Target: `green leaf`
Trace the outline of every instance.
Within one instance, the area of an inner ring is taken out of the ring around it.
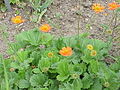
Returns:
[[[27,60],[28,56],[28,51],[18,51],[17,54],[16,59],[21,62],[25,62],[23,61]]]
[[[90,61],[89,53],[86,52],[86,55],[82,56],[81,55],[81,59],[84,60],[82,61],[88,64]]]
[[[51,84],[49,88],[49,90],[58,90],[59,86],[59,81],[57,80],[51,80],[51,83],[49,84]]]
[[[29,88],[30,84],[27,80],[23,79],[24,80],[20,80],[18,85],[20,89],[21,88]]]
[[[25,42],[32,45],[36,46],[40,44],[41,38],[41,33],[37,30],[39,29],[33,29],[35,30],[26,31],[21,33],[16,36],[16,40],[20,42]]]
[[[58,75],[57,78],[57,80],[62,81],[66,80],[69,76],[70,75],[63,76],[65,75]]]
[[[32,70],[34,74],[35,73],[41,73],[40,69],[38,68],[36,68]]]
[[[37,20],[38,24],[41,20],[44,14],[46,13],[47,9],[44,9],[40,14],[38,18],[38,22]]]
[[[41,0],[33,0],[35,1],[31,0],[30,1],[32,5],[31,5],[33,9],[40,12],[41,2]]]
[[[76,79],[76,81],[75,79],[71,85],[69,82],[65,83],[64,84],[62,87],[61,85],[59,90],[81,90],[83,86],[81,79]]]
[[[41,44],[46,45],[50,45],[53,39],[53,36],[51,34],[47,33],[42,33],[41,38]]]
[[[18,69],[20,67],[18,63],[16,62],[11,62],[10,66],[16,69]]]
[[[114,72],[118,72],[120,69],[120,62],[116,63],[116,62],[110,65],[111,70],[116,71]]]
[[[60,50],[61,49],[64,47],[65,47],[65,43],[63,38],[58,38],[57,41],[56,39],[54,43],[53,41],[53,44],[56,48]]]
[[[95,73],[96,74],[98,72],[99,68],[99,64],[97,60],[92,60],[91,59],[89,68],[91,73]]]
[[[61,85],[59,89],[60,90],[74,90],[72,88],[72,84],[71,84],[67,82],[68,83],[64,83],[64,85]]]
[[[99,72],[100,70],[99,75],[103,77],[107,80],[109,80],[114,77],[117,77],[116,73],[114,71],[110,70],[108,66],[104,63],[100,63],[100,67],[101,65]]]
[[[89,74],[85,73],[84,76],[84,78],[82,80],[83,85],[83,89],[87,89],[91,87],[90,86],[93,84],[93,80]]]
[[[10,43],[9,45],[9,49],[6,51],[10,54],[13,54],[17,52],[20,48],[24,48],[25,44],[26,43],[20,43],[16,42],[14,43]]]
[[[96,79],[95,78],[94,83],[90,88],[89,90],[102,90],[102,85],[99,80],[100,79]]]
[[[115,80],[117,79],[112,79],[109,81],[110,85],[108,88],[110,90],[119,90],[120,86],[120,79]]]
[[[50,90],[47,88],[40,88],[40,90]]]
[[[25,79],[29,81],[31,76],[34,74],[30,71],[32,70],[30,69],[26,71],[25,74]]]
[[[30,78],[30,82],[33,87],[36,86],[40,86],[44,85],[45,81],[46,83],[47,78],[44,74],[40,73],[41,74],[35,74]]]
[[[87,32],[88,33],[83,33],[78,36],[81,38],[85,38],[89,36],[91,34]]]
[[[38,65],[38,63],[41,58],[41,52],[39,51],[35,51],[31,53],[30,56],[31,58],[35,58],[34,59],[32,63],[34,65]]]
[[[0,63],[0,75],[3,71],[3,66],[1,62]]]
[[[39,60],[39,65],[38,65],[42,72],[47,72],[49,69],[51,64],[50,63],[49,59],[47,58],[41,58],[40,62]]]
[[[80,75],[81,74],[85,71],[86,71],[86,65],[83,63],[79,63],[81,64],[74,64],[73,68],[73,72],[71,73],[76,73]],[[71,70],[72,72],[72,69]]]
[[[47,33],[41,33],[36,27],[35,29],[28,31],[23,32],[17,35],[16,38],[17,41],[28,44],[35,46],[38,46],[44,44],[50,44],[50,41],[52,41],[53,36]]]
[[[20,0],[10,0],[10,3],[14,4]]]
[[[81,79],[75,79],[73,82],[73,87],[74,89],[72,90],[81,90],[81,89],[83,86]]]
[[[7,10],[6,6],[1,4],[0,7],[0,11],[5,12]]]
[[[5,83],[4,79],[2,80],[0,80],[0,90],[6,90]]]
[[[52,4],[53,0],[46,0],[46,2],[42,4],[41,9],[42,12],[45,8],[46,9]]]
[[[45,88],[38,87],[34,88],[29,89],[31,90],[48,90],[48,88]]]
[[[68,78],[68,77],[70,74],[70,67],[67,61],[62,61],[58,64],[57,71],[60,75],[57,76],[57,78],[59,81],[63,81]]]
[[[73,38],[67,37],[68,38],[64,38],[63,41],[64,42],[66,46],[75,47],[75,46],[77,42],[77,40],[75,40],[74,36]]]

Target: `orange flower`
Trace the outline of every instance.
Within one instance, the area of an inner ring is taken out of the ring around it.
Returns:
[[[92,10],[93,10],[97,13],[104,12],[105,7],[99,4],[96,3],[92,5]]]
[[[48,55],[48,57],[51,57],[49,58],[53,57],[54,54],[51,52],[49,52]]]
[[[44,32],[49,32],[51,30],[51,26],[48,24],[43,24],[42,27],[41,25],[39,29]]]
[[[24,22],[26,20],[22,19],[22,17],[21,16],[18,16],[11,18],[11,21],[15,24],[19,24]]]
[[[72,48],[68,47],[64,47],[58,52],[63,56],[71,56],[73,52],[72,53]]]
[[[117,2],[111,2],[113,3],[109,3],[108,5],[109,9],[108,7],[109,10],[114,10],[118,8],[119,6],[120,8],[120,4],[115,3]]]

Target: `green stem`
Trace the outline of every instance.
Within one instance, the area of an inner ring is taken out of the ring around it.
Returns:
[[[5,63],[3,59],[2,58],[3,63],[4,73],[5,81],[6,85],[5,83],[6,87],[6,90],[10,90],[9,85],[8,75],[7,72]]]

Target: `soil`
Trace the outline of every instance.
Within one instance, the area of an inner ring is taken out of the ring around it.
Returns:
[[[110,18],[112,17],[112,12],[105,11],[107,12],[105,13],[110,13],[109,15],[105,16],[104,13],[102,13],[98,15],[92,16],[95,14],[91,9],[91,5],[96,2],[105,5],[113,0],[101,0],[103,1],[95,0],[82,0],[79,5],[78,1],[80,0],[54,0],[53,4],[49,7],[47,12],[42,19],[42,22],[40,23],[34,23],[29,20],[31,19],[29,19],[31,15],[26,12],[26,11],[30,9],[21,9],[14,7],[13,6],[13,11],[11,12],[0,13],[0,27],[1,29],[1,26],[4,26],[8,29],[6,29],[8,32],[8,36],[7,40],[11,41],[10,42],[14,41],[14,36],[18,33],[22,32],[23,31],[29,30],[44,23],[48,23],[52,25],[53,29],[50,33],[55,35],[57,36],[61,35],[61,33],[65,36],[69,36],[73,35],[78,34],[78,29],[79,31],[79,33],[90,32],[91,35],[90,38],[96,38],[104,41],[108,41],[107,40],[108,35],[104,34],[103,31],[102,27],[100,25],[102,21],[102,23],[110,22]],[[21,24],[13,24],[11,21],[11,17],[16,16],[16,10],[19,10],[20,12],[19,16],[20,15],[26,19],[26,22]],[[0,29],[0,53],[1,53],[6,56],[6,53],[7,45],[2,36],[3,36],[2,30]],[[112,43],[114,43],[114,47],[113,48],[110,52],[113,56],[120,56],[120,40],[117,40]],[[120,30],[117,30],[113,32],[112,36],[115,38],[120,38]],[[85,28],[88,26],[86,25],[90,25],[89,29]],[[90,21],[94,22],[92,26],[91,24]],[[77,15],[80,13],[82,15]],[[78,27],[78,22],[79,24],[79,29]]]

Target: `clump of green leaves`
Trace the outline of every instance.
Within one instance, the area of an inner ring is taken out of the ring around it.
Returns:
[[[4,4],[0,4],[0,10],[1,12],[5,12],[7,9]]]
[[[109,55],[108,51],[110,50],[108,44],[100,40],[87,38],[88,34],[83,34],[75,36],[70,37],[66,37],[56,38],[53,36],[47,33],[43,33],[38,30],[39,29],[35,29],[33,30],[26,31],[21,33],[16,36],[16,42],[10,44],[10,47],[8,51],[11,56],[9,59],[5,60],[4,64],[0,61],[0,77],[2,77],[0,80],[1,84],[1,88],[7,84],[8,83],[10,89],[13,90],[22,90],[26,89],[31,90],[87,90],[118,90],[120,87],[120,66],[120,59],[116,60],[114,64],[108,65],[104,62],[105,57]],[[73,52],[74,53],[70,56],[63,56],[59,54],[59,50],[60,51],[62,47],[65,47],[68,46],[72,48]],[[90,54],[90,50],[88,50],[86,46],[88,45],[89,44],[93,45],[94,49],[96,50],[97,54],[96,56],[91,56]],[[4,66],[3,65],[6,65],[6,71],[8,75],[8,79],[4,82],[4,69],[3,71]],[[52,53],[51,52],[54,54],[50,57],[49,57],[48,53]]]
[[[33,13],[31,17],[31,21],[36,22],[40,22],[42,17],[46,12],[48,7],[53,3],[53,0],[45,0],[44,2],[41,0],[30,0],[30,4],[32,5],[30,5],[33,9]]]

